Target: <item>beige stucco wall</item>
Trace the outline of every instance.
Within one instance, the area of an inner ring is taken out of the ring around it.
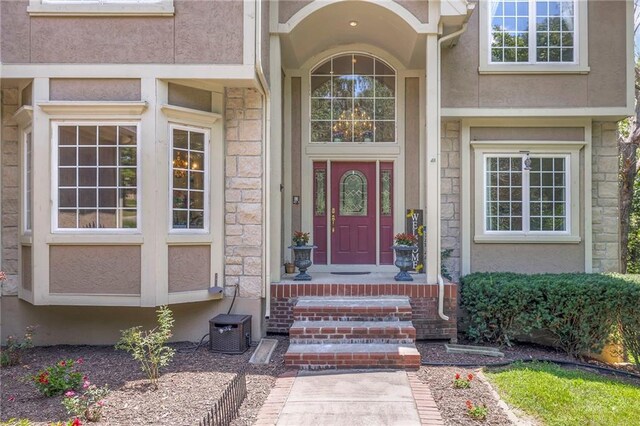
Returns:
[[[32,253],[31,246],[27,245],[21,245],[21,282],[22,288],[26,290],[31,291],[33,286],[32,277]]]
[[[416,209],[420,208],[420,100],[420,87],[418,78],[406,78],[405,81],[405,185],[405,204],[408,209],[414,208]]]
[[[584,128],[579,127],[551,128],[519,127],[472,127],[470,130],[470,141],[479,141],[486,140],[490,141],[513,140],[556,141],[584,141],[585,137]]]
[[[139,101],[141,98],[140,79],[51,79],[49,83],[50,87],[50,100],[91,101]]]
[[[186,291],[201,290],[208,289],[211,285],[210,281],[211,273],[211,247],[207,245],[197,246],[170,246],[168,249],[168,284],[170,293]]]
[[[472,240],[475,233],[475,186],[482,183],[471,182],[470,206],[471,214],[471,245],[470,272],[491,272],[498,271],[528,273],[536,273],[585,272],[584,211],[584,149],[580,153],[580,171],[579,188],[571,188],[580,194],[580,213],[579,234],[582,240],[577,244],[518,244],[476,243]],[[505,137],[513,139],[509,136],[522,135],[516,140],[575,140],[583,129],[569,128],[527,128],[497,129],[493,132],[487,128],[475,128],[470,129],[471,140],[498,140]],[[475,176],[475,155],[472,149],[470,176]]]
[[[0,47],[2,63],[188,63],[241,64],[243,57],[243,1],[208,1],[174,0],[175,15],[171,17],[85,17],[29,17],[26,10],[29,1],[0,1]]]
[[[300,10],[309,4],[313,2],[313,0],[279,0],[279,23],[285,23]],[[393,0],[406,9],[423,23],[428,23],[428,13],[429,5],[427,0]]]
[[[186,86],[172,83],[168,83],[168,100],[169,104],[177,106],[199,110],[208,112],[212,112],[212,93],[208,91]]]
[[[34,306],[15,297],[3,297],[0,301],[2,330],[1,337],[3,342],[10,335],[23,335],[25,327],[32,325],[38,326],[34,339],[34,345],[75,344],[112,345],[120,338],[120,331],[141,324],[146,330],[156,325],[156,317],[155,308],[139,308],[92,307],[76,306],[72,307],[56,306]],[[209,330],[209,320],[219,314],[227,314],[231,303],[231,297],[220,301],[212,301],[171,305],[175,320],[172,341],[187,341],[198,342]],[[252,314],[252,340],[256,341],[260,339],[263,320],[259,314],[263,307],[263,302],[259,299],[236,298],[231,314]]]
[[[625,18],[626,8],[625,1],[610,1],[589,1],[588,17],[589,37],[589,60],[590,72],[585,75],[572,74],[554,75],[482,75],[478,74],[479,58],[479,43],[478,8],[473,12],[467,31],[461,36],[457,45],[451,49],[442,49],[442,69],[446,71],[442,73],[442,106],[451,108],[514,107],[619,107],[626,106],[626,49]]]
[[[140,246],[59,246],[51,245],[50,250],[50,293],[86,294],[121,294],[136,295],[140,294],[141,267]]]
[[[270,79],[270,30],[269,26],[270,20],[270,12],[271,2],[268,0],[261,0],[261,52],[260,50],[262,69],[268,82],[271,86]]]
[[[291,157],[292,195],[301,196],[302,187],[301,180],[302,125],[301,106],[302,99],[301,86],[301,78],[295,77],[291,79],[291,127]],[[285,200],[285,206],[290,205],[292,210],[292,230],[301,230],[301,216],[302,204],[295,205],[289,204],[290,200]]]

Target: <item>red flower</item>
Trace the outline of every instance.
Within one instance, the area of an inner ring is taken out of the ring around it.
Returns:
[[[470,400],[467,400],[466,403],[467,408],[470,410],[473,408],[473,405]]]
[[[467,377],[469,381],[472,381],[474,376],[472,375],[474,374],[469,373]]]
[[[459,373],[456,373],[455,378],[457,380],[459,380],[461,376],[460,375]]]
[[[49,374],[50,373],[45,372],[43,373],[41,373],[38,378],[38,382],[42,384],[48,384],[49,382],[48,378]]]
[[[64,361],[60,361],[59,363],[59,366],[66,366],[66,361],[62,360]]]
[[[79,418],[75,417],[73,421],[72,420],[71,426],[82,426],[82,424]]]
[[[81,357],[77,359],[76,362],[76,363],[80,365],[83,364],[83,358]]]

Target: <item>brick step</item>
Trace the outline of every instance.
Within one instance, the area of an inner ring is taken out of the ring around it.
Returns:
[[[303,321],[390,321],[411,320],[412,310],[408,297],[300,297],[293,309],[294,320]]]
[[[291,344],[334,343],[414,343],[417,332],[410,321],[295,321],[289,331]]]
[[[418,369],[421,362],[420,355],[416,348],[415,344],[375,344],[370,343],[366,344],[290,344],[285,357],[285,366],[307,369],[339,369],[362,368],[385,368]]]

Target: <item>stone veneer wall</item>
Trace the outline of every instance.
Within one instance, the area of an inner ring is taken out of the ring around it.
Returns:
[[[616,272],[620,270],[619,251],[619,190],[618,167],[617,123],[613,122],[593,122],[592,129],[592,217],[593,239],[593,258],[592,263],[594,272]]]
[[[263,122],[263,103],[261,94],[253,89],[231,88],[226,90],[225,99],[225,130],[226,136],[225,183],[225,292],[228,296],[233,294],[235,286],[239,286],[239,297],[257,298],[262,296],[263,246],[263,154],[262,150]]]
[[[17,295],[18,281],[18,247],[19,181],[18,156],[19,144],[18,125],[12,116],[18,108],[19,98],[19,92],[17,87],[8,87],[4,84],[1,92],[2,102],[1,111],[2,117],[1,164],[2,174],[2,186],[0,196],[0,213],[2,217],[1,242],[2,255],[0,268],[7,274],[7,280],[2,283],[1,292],[3,296],[10,295]]]
[[[459,121],[447,121],[442,123],[441,133],[441,250],[452,249],[449,259],[443,260],[454,282],[459,282],[461,267],[461,241],[460,222],[461,218],[460,201],[460,149],[461,145]]]

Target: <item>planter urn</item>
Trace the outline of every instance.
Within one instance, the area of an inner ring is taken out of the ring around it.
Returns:
[[[399,245],[395,245],[391,247],[394,251],[396,256],[395,265],[400,269],[399,273],[395,275],[394,279],[397,281],[413,281],[412,276],[408,272],[413,266],[412,253],[419,248],[417,246]]]
[[[298,244],[288,247],[293,250],[294,254],[294,264],[299,270],[299,274],[294,277],[294,280],[299,281],[310,281],[312,278],[306,271],[312,264],[311,256],[312,250],[317,247],[313,245],[299,245]]]

